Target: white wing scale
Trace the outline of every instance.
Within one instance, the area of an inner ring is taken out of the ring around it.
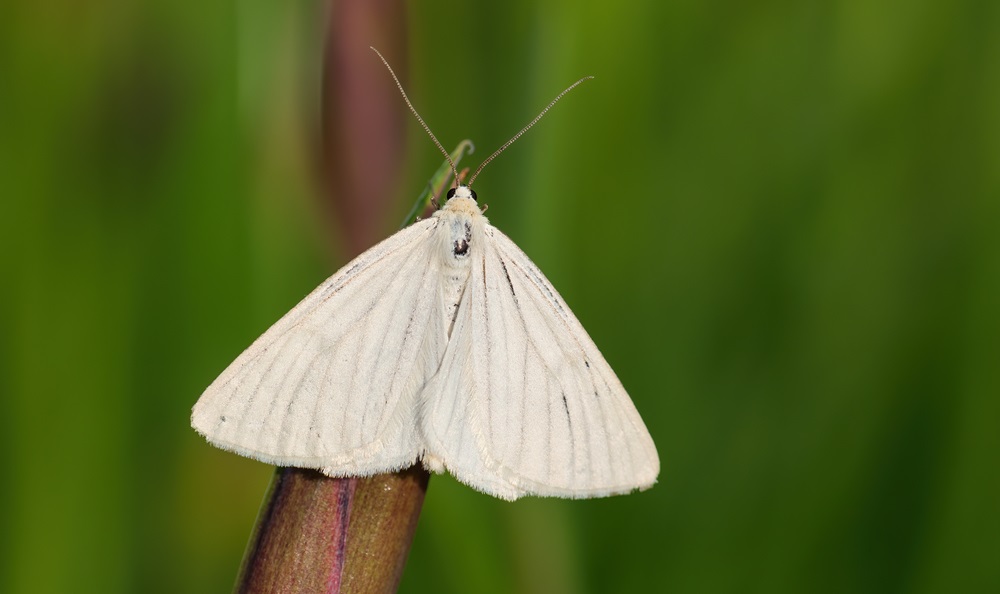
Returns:
[[[394,470],[413,464],[422,448],[415,425],[416,394],[438,368],[447,338],[440,312],[440,273],[434,232],[439,220],[428,219],[404,229],[362,254],[317,288],[241,354],[205,392],[193,410],[192,425],[214,445],[276,465],[320,468],[329,475],[365,475]]]
[[[474,246],[473,267],[441,368],[427,388],[423,424],[428,453],[441,461],[458,479],[478,489],[509,500],[526,495],[589,497],[617,494],[652,486],[660,465],[653,442],[625,390],[582,326],[540,271],[514,243],[493,226],[485,225]]]

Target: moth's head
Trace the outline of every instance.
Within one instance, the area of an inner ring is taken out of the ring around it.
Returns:
[[[463,185],[457,187],[449,190],[446,196],[448,200],[455,198],[470,198],[474,201],[477,201],[477,194],[467,186]]]
[[[463,185],[459,185],[458,187],[450,189],[447,194],[447,201],[435,215],[439,215],[439,213],[460,214],[468,217],[477,218],[481,215],[483,211],[478,205],[476,193],[467,186]]]

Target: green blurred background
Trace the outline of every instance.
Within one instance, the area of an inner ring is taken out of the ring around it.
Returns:
[[[598,78],[571,94],[476,182],[492,222],[516,240],[559,288],[626,385],[659,447],[663,473],[652,491],[608,500],[499,502],[440,476],[433,477],[402,586],[403,592],[1000,592],[1000,2],[875,0],[734,2],[517,0],[500,3],[427,2],[406,5],[407,86],[416,105],[446,147],[470,136],[488,155],[570,82],[590,73]],[[0,497],[0,592],[228,592],[272,468],[211,448],[188,427],[189,408],[212,379],[254,338],[352,254],[331,254],[337,233],[319,218],[308,137],[316,127],[324,9],[318,2],[4,3],[0,12],[0,438],[7,460]],[[382,235],[392,231],[441,157],[408,119],[408,158]],[[391,82],[373,55],[372,74]]]

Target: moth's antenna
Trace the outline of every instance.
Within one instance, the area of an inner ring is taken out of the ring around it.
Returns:
[[[447,152],[415,109],[406,94],[399,80],[388,62],[376,48],[369,46],[378,56],[389,71],[396,84],[398,89],[407,105],[420,124],[435,144],[444,155],[451,167],[453,171],[456,187],[459,179],[457,168],[449,153]]]
[[[554,98],[536,117],[490,156],[482,162],[471,178],[467,185],[471,188],[473,182],[485,166],[512,144],[521,136],[544,116],[546,112],[550,109],[565,95],[577,86],[590,79],[595,78],[592,76],[587,76],[577,81],[571,85]]]

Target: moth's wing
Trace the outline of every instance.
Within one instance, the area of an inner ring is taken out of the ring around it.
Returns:
[[[216,446],[275,465],[317,468],[332,476],[375,474],[408,466],[418,458],[422,446],[416,431],[415,395],[439,367],[447,339],[441,300],[434,218],[416,223],[376,245],[335,273],[263,334],[210,385],[193,408],[192,426]]]
[[[492,226],[486,226],[480,260],[475,261],[440,371],[428,387],[423,420],[427,451],[424,460],[439,461],[459,480],[485,492],[507,499],[533,495],[581,498],[613,495],[653,486],[659,471],[659,461],[652,439],[619,380],[572,312],[540,271],[512,241]]]

